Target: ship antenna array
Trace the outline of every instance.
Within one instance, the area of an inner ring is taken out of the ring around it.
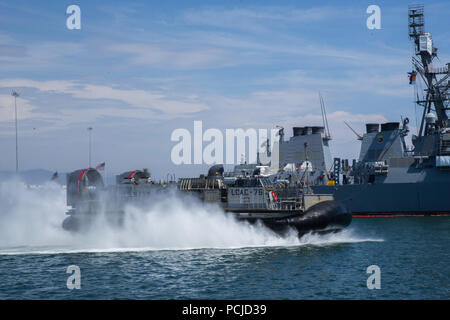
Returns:
[[[414,40],[415,48],[415,55],[419,58],[413,57],[412,62],[415,69],[420,75],[426,86],[426,97],[421,100],[417,97],[416,104],[424,108],[419,132],[419,136],[426,134],[425,125],[425,121],[426,115],[432,111],[436,112],[438,126],[445,128],[449,126],[447,111],[449,109],[449,96],[450,82],[448,79],[450,76],[450,63],[446,63],[446,67],[436,68],[432,64],[433,59],[437,57],[437,48],[433,47],[433,42],[430,34],[425,32],[424,23],[424,5],[415,5],[408,8],[408,16],[409,38]]]
[[[363,137],[359,134],[345,121],[344,122],[351,131],[356,135],[358,140],[363,140]]]
[[[325,105],[321,94],[319,91],[319,98],[321,110],[322,116],[323,124],[325,131],[325,139],[330,140],[332,139],[328,124],[326,112]]]
[[[422,5],[412,5],[410,7],[409,5],[408,16],[409,35],[410,39],[414,39],[418,41],[419,40],[417,37],[424,34],[424,6]]]

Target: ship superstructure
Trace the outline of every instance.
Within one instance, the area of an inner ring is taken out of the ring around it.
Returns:
[[[327,171],[327,183],[314,183],[313,190],[318,193],[332,193],[336,199],[344,202],[354,214],[446,214],[450,213],[450,145],[450,123],[448,118],[450,81],[449,62],[443,67],[437,67],[433,63],[437,57],[438,50],[433,44],[431,34],[426,32],[424,26],[424,6],[412,6],[408,10],[409,36],[414,43],[415,53],[412,62],[414,70],[410,74],[410,84],[414,84],[418,73],[425,86],[424,95],[420,98],[415,85],[417,99],[416,103],[423,108],[418,135],[412,135],[412,146],[408,147],[404,138],[409,134],[409,118],[403,118],[401,122],[375,123],[366,123],[366,132],[362,137],[358,135],[361,145],[359,158],[351,161],[334,157],[332,169]],[[316,170],[323,170],[323,166],[318,165]],[[323,157],[328,158],[328,152],[324,152]],[[329,164],[331,157],[323,162]]]
[[[450,130],[447,112],[449,108],[449,63],[444,67],[434,67],[433,62],[437,55],[437,49],[433,44],[431,34],[424,32],[424,12],[422,6],[409,7],[409,35],[415,45],[415,56],[412,60],[414,69],[410,74],[410,83],[414,84],[418,74],[426,85],[425,94],[421,99],[417,93],[417,103],[423,110],[419,132],[412,136],[412,146],[407,145],[406,138],[410,133],[408,118],[402,118],[400,122],[374,123],[366,123],[366,131],[362,136],[357,133],[357,138],[361,143],[359,158],[354,160],[336,158],[332,158],[329,146],[331,138],[326,118],[323,99],[320,94],[320,102],[324,126],[293,127],[293,137],[285,142],[284,135],[284,128],[279,127],[279,157],[280,171],[268,178],[261,177],[253,172],[259,165],[249,164],[236,166],[234,171],[215,182],[206,178],[181,180],[181,187],[189,190],[193,181],[200,182],[197,186],[205,201],[223,203],[228,211],[251,213],[254,207],[267,213],[272,210],[271,186],[289,181],[284,188],[276,190],[277,195],[284,191],[284,196],[280,198],[294,208],[301,207],[308,190],[313,194],[323,196],[332,195],[334,200],[341,202],[355,215],[415,215],[450,214]],[[242,187],[254,189],[255,195],[250,196],[242,193]],[[257,190],[268,190],[259,196]]]

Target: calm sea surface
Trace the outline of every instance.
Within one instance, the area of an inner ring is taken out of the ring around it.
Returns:
[[[95,242],[90,242],[87,248],[79,248],[73,241],[63,245],[55,245],[57,237],[48,239],[45,233],[40,236],[47,241],[39,242],[39,235],[30,239],[25,235],[20,239],[8,237],[0,246],[0,299],[450,299],[450,261],[448,247],[450,243],[450,217],[425,217],[403,218],[354,218],[350,228],[339,234],[319,236],[308,236],[300,241],[292,239],[278,240],[270,237],[251,239],[258,230],[242,231],[240,239],[239,230],[225,223],[223,234],[217,229],[212,233],[221,239],[218,243],[200,234],[208,232],[205,225],[191,234],[180,235],[181,229],[172,234],[163,230],[169,250],[153,238],[143,237],[144,247],[140,247],[138,241],[132,244],[134,248],[113,241],[102,243],[102,248],[95,248]],[[369,265],[378,265],[381,271],[381,290],[369,290],[365,284],[369,275],[365,272]],[[69,275],[66,270],[69,265],[79,266],[81,274],[81,289],[69,290],[65,284]],[[104,234],[98,238],[109,238],[112,234]],[[19,245],[5,244],[6,240],[12,243],[23,243]],[[233,239],[227,239],[227,232],[233,235]],[[28,241],[32,241],[32,245],[23,245]],[[30,233],[37,231],[31,226]],[[164,235],[158,234],[159,240]],[[159,230],[165,226],[158,225]]]

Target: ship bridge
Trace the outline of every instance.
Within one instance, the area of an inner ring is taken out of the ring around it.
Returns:
[[[295,163],[300,166],[307,161],[311,163],[312,167],[310,174],[311,179],[316,180],[320,177],[324,177],[328,171],[332,168],[333,164],[329,144],[330,137],[325,134],[325,127],[318,126],[314,127],[293,127],[293,136],[287,141],[280,141],[279,148],[279,152],[280,166],[283,167],[290,163]]]
[[[366,124],[366,132],[363,136],[361,146],[359,160],[361,162],[372,162],[387,161],[392,158],[400,158],[404,157],[405,151],[405,144],[403,135],[398,122],[390,122],[381,124],[381,131],[380,128],[380,124],[373,124],[375,123]]]

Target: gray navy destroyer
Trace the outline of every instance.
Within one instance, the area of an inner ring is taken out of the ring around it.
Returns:
[[[450,214],[450,122],[448,118],[450,78],[450,62],[443,67],[436,67],[433,63],[437,56],[437,48],[434,47],[431,34],[424,31],[424,6],[413,6],[408,9],[409,36],[415,45],[415,54],[412,58],[413,70],[410,74],[410,83],[414,83],[417,73],[426,86],[424,97],[420,99],[418,93],[416,103],[423,108],[418,135],[412,135],[412,147],[407,146],[405,138],[409,133],[407,117],[400,122],[391,122],[380,124],[372,123],[366,124],[366,134],[357,137],[361,142],[359,159],[351,161],[336,158],[332,160],[329,148],[330,135],[325,120],[323,127],[293,127],[293,137],[288,141],[280,140],[280,159],[282,163],[300,162],[309,160],[312,164],[313,191],[322,194],[330,194],[350,208],[354,215],[421,215]]]
[[[415,215],[450,215],[450,122],[448,118],[450,78],[450,62],[443,67],[434,67],[433,62],[437,56],[437,49],[433,45],[431,34],[424,31],[424,6],[411,6],[408,11],[409,23],[409,36],[414,42],[416,55],[412,59],[414,69],[410,74],[410,84],[414,83],[418,73],[426,86],[425,95],[421,100],[417,95],[417,104],[423,108],[419,134],[412,136],[412,146],[408,146],[405,139],[409,133],[409,118],[401,119],[401,122],[371,123],[366,124],[366,133],[357,137],[361,142],[359,158],[351,161],[347,159],[332,158],[329,144],[331,140],[323,99],[320,94],[320,102],[324,126],[293,127],[293,136],[286,142],[284,138],[284,128],[279,128],[278,137],[280,172],[289,177],[289,181],[296,177],[294,190],[307,189],[323,197],[330,195],[334,200],[344,204],[354,216]],[[239,196],[228,210],[246,210],[258,204],[261,200]],[[242,176],[240,165],[223,178],[223,183],[231,183]],[[206,183],[203,191],[205,201],[212,201]],[[192,180],[181,181],[181,188],[189,189]],[[229,200],[234,198],[233,187],[227,189]],[[253,165],[253,170],[261,166]],[[265,185],[264,178],[261,183]]]

